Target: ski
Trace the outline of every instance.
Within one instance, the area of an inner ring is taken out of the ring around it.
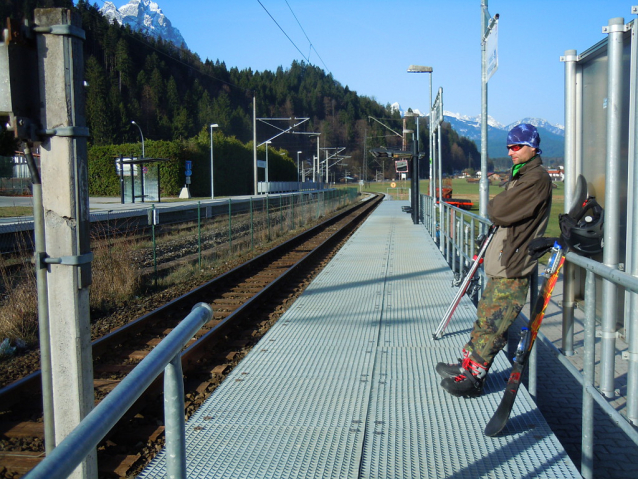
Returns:
[[[451,304],[446,311],[443,317],[433,335],[433,339],[437,340],[441,338],[462,298],[468,289],[482,261],[486,251],[498,227],[492,224],[489,228],[487,233],[480,243],[479,253],[473,258],[473,262],[471,266]]]
[[[589,256],[602,252],[602,227],[604,219],[604,212],[593,196],[587,196],[587,184],[584,176],[580,175],[577,179],[573,205],[567,214],[559,215],[559,223],[561,230],[561,238],[537,238],[530,243],[528,250],[533,259],[538,259],[549,250],[551,253],[547,265],[541,290],[533,307],[527,327],[523,328],[505,391],[499,406],[485,428],[484,435],[491,437],[499,434],[506,425],[513,407],[526,365],[537,336],[555,285],[565,260],[566,247],[581,255]]]
[[[491,437],[501,432],[508,420],[514,403],[529,356],[533,347],[559,274],[565,260],[563,249],[559,243],[555,242],[551,250],[551,255],[544,273],[545,278],[539,295],[535,303],[531,317],[526,327],[522,328],[521,336],[505,391],[499,406],[485,428],[484,435]]]

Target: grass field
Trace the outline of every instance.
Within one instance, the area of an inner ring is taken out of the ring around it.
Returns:
[[[553,184],[556,186],[553,190],[550,220],[545,236],[552,237],[559,237],[560,231],[558,224],[558,215],[564,211],[564,184],[560,182]],[[464,179],[452,179],[451,186],[453,190],[452,197],[454,198],[471,200],[474,204],[471,212],[479,214],[479,183],[469,183]],[[367,183],[363,191],[386,193],[390,186],[391,182],[373,182]],[[492,184],[489,188],[489,192],[490,198],[503,191],[501,187],[496,184]],[[420,192],[424,193],[428,191],[429,183],[426,179],[420,182]],[[399,188],[410,188],[410,181],[398,181],[395,185]]]

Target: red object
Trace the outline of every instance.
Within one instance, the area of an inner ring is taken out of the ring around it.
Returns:
[[[452,188],[448,188],[444,187],[442,190],[442,192],[441,197],[445,199],[452,198],[452,192],[453,192]],[[435,195],[438,199],[439,195],[439,188],[436,188],[436,192]]]
[[[469,200],[458,199],[454,199],[451,198],[443,200],[447,203],[453,206],[466,210],[470,210],[473,206],[473,202]]]

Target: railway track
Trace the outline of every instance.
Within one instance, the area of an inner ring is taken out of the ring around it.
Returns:
[[[369,201],[361,203],[249,261],[182,296],[93,342],[95,402],[106,396],[190,311],[197,302],[208,302],[214,310],[213,319],[203,327],[181,353],[186,391],[186,415],[190,416],[292,302],[314,275],[383,198],[377,197]],[[0,390],[0,477],[19,477],[35,466],[44,456],[43,438],[44,434],[41,413],[40,375],[38,371]],[[163,446],[163,404],[161,398],[161,377],[156,382],[109,434],[98,449],[98,464],[101,477],[124,477],[136,472]]]

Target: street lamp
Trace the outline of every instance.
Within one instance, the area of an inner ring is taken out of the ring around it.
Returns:
[[[432,109],[432,78],[433,68],[428,66],[410,65],[408,69],[408,73],[429,73],[430,99],[428,108],[430,112],[429,117],[429,195],[434,196],[434,187],[432,179],[433,167],[432,157],[433,145],[433,140],[432,117],[431,113]],[[416,164],[415,173],[416,177],[415,190],[415,196],[416,200],[413,207],[413,222],[418,224],[419,212],[419,185],[418,159],[417,157],[415,164]],[[418,148],[419,137],[418,116],[417,119],[417,136],[415,153],[418,157]]]
[[[299,175],[300,177],[299,170],[299,154],[303,152],[302,151],[298,151],[297,154],[297,183],[299,183]],[[299,189],[299,184],[298,187]]]
[[[269,188],[268,163],[268,153],[269,145],[273,142],[269,140],[264,143],[266,146],[266,164],[265,173],[266,191],[269,192],[270,188]]]
[[[428,66],[410,65],[407,71],[409,73],[430,73],[429,79],[430,93],[429,107],[428,109],[431,114],[432,104],[432,78],[433,68]],[[430,180],[429,183],[429,193],[432,197],[434,194],[432,178],[432,158],[433,144],[432,123],[432,119],[430,114],[429,116],[429,168],[430,166],[429,175]]]
[[[213,169],[213,128],[219,127],[218,126],[218,124],[211,124],[210,127],[210,138],[211,144],[210,148],[211,152],[211,199],[214,199],[214,187],[213,178],[214,180]]]
[[[139,131],[140,131],[142,146],[142,160],[145,156],[144,143],[144,138],[141,127],[134,121],[131,121],[131,123],[138,127]]]
[[[144,168],[144,164],[142,161],[140,171],[141,185],[141,194],[142,202],[145,202],[145,185]],[[145,158],[144,138],[141,127],[134,121],[131,121],[131,123],[138,127],[141,136],[142,146],[142,160]],[[133,202],[136,200],[133,196]]]

